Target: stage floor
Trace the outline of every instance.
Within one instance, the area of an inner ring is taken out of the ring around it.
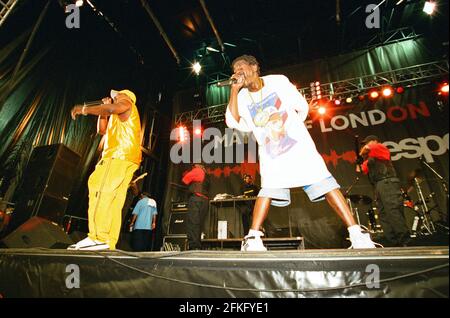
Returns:
[[[332,297],[441,297],[448,298],[449,290],[448,247],[436,247],[389,248],[360,250],[331,249],[325,250],[295,250],[259,252],[214,251],[158,252],[135,253],[119,251],[97,252],[84,252],[35,248],[25,249],[0,249],[0,296],[6,298],[19,297],[122,297],[179,298],[231,298],[262,297],[275,298]]]

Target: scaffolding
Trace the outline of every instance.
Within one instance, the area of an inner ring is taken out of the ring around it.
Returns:
[[[10,0],[6,1],[4,0],[0,0],[0,28],[3,23],[4,23],[6,19],[13,9],[16,4],[17,4],[18,0]]]
[[[388,85],[392,86],[413,87],[428,84],[435,80],[448,76],[449,68],[449,64],[447,60],[442,60],[394,70],[333,82],[320,84],[321,91],[324,98],[333,99],[343,99],[349,97],[355,97],[364,94],[370,90]],[[224,121],[224,117],[227,104],[220,104],[213,106],[176,114],[173,121],[175,126],[182,125],[189,126],[195,120],[200,120],[206,124],[215,123]],[[311,87],[307,87],[298,89],[308,102],[311,100]]]

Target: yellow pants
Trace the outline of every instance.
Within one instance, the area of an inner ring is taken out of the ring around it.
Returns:
[[[116,159],[103,159],[97,164],[94,172],[90,175],[88,183],[89,193],[89,207],[88,212],[89,228],[89,232],[88,236],[92,239],[107,243],[110,247],[110,249],[114,249],[119,237],[121,227],[122,215],[122,210],[126,196],[128,186],[133,176],[134,172],[138,169],[138,165],[132,162]]]

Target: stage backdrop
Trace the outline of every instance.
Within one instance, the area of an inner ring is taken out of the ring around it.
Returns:
[[[375,102],[357,100],[354,104],[330,107],[325,115],[320,116],[313,112],[305,122],[319,151],[331,172],[340,184],[343,192],[367,196],[373,200],[373,189],[366,176],[355,172],[355,149],[356,135],[361,140],[368,135],[376,134],[391,151],[392,159],[404,189],[411,197],[412,201],[418,201],[417,192],[410,180],[414,172],[419,173],[421,180],[420,186],[428,200],[433,220],[438,221],[446,218],[447,210],[446,197],[439,179],[420,159],[427,163],[444,178],[448,181],[448,150],[449,146],[448,125],[448,99],[441,103],[433,84],[421,87],[407,88],[404,93],[389,99],[381,99]],[[325,202],[311,203],[301,188],[292,190],[292,205],[288,208],[271,208],[267,222],[264,226],[269,236],[273,236],[288,233],[293,236],[302,235],[305,239],[307,248],[345,247],[350,245],[345,239],[347,232],[343,224]],[[230,164],[211,163],[206,165],[211,177],[210,198],[220,193],[238,194],[243,174],[249,173],[255,177],[257,185],[260,181],[258,165],[245,162]],[[168,175],[169,185],[166,194],[165,211],[169,211],[171,202],[184,201],[188,196],[187,192],[179,186],[183,173],[191,168],[189,164],[171,164]],[[236,217],[230,211],[221,212],[220,217],[229,219],[229,236],[238,237],[242,234],[242,228],[234,225]],[[367,225],[368,221],[366,213],[374,205],[358,203],[356,207],[362,224]],[[414,211],[408,208],[404,208],[408,226],[412,226]],[[224,123],[215,126],[224,131]],[[300,166],[295,169],[309,169]],[[205,233],[209,231],[206,223]],[[216,146],[224,147],[223,143]],[[250,152],[250,157],[255,155]]]

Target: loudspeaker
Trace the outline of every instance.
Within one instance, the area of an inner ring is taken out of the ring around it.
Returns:
[[[78,174],[77,166],[80,160],[80,156],[62,144],[54,144],[34,148],[26,168],[22,179],[22,183],[16,192],[15,198],[16,204],[11,223],[11,228],[14,229],[33,216],[39,216],[60,224],[64,215],[73,186],[75,179]]]
[[[164,236],[163,241],[163,245],[161,249],[161,250],[166,251],[183,251],[187,250],[188,244],[187,236],[185,235],[167,235],[169,236]]]
[[[33,247],[54,248],[66,248],[73,243],[69,236],[56,224],[45,219],[37,217],[33,217],[19,227],[13,232],[4,238],[2,242],[6,247],[13,248],[29,248]]]
[[[172,212],[170,215],[169,222],[169,226],[167,234],[173,235],[174,234],[186,234],[186,225],[187,213],[185,212]]]

